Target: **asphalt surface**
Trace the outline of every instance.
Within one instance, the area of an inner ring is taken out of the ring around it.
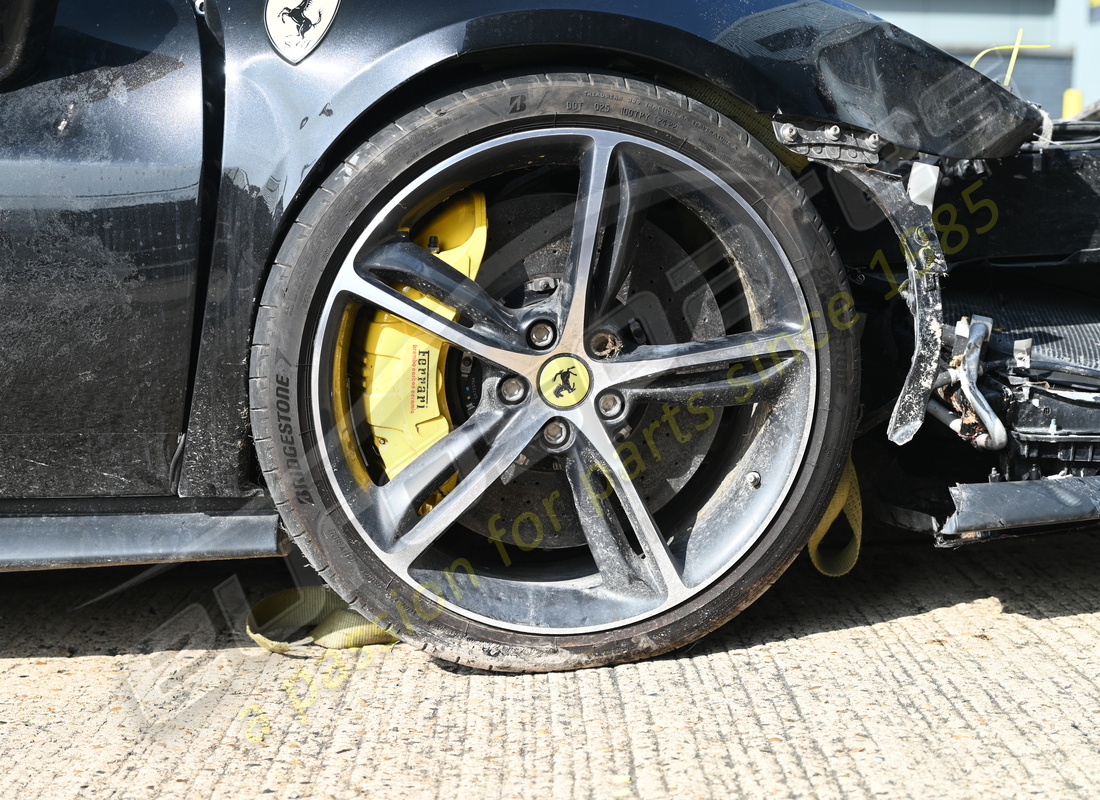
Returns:
[[[245,646],[225,620],[235,614],[233,598],[254,600],[292,584],[282,560],[180,565],[127,587],[141,567],[0,575],[0,795],[19,798],[288,797],[471,798],[738,797],[905,798],[1096,797],[1100,792],[1100,533],[1012,540],[954,552],[935,551],[929,544],[872,537],[853,575],[840,579],[821,578],[804,557],[757,603],[727,627],[683,652],[639,664],[562,674],[500,675],[453,667],[403,645],[296,659]]]

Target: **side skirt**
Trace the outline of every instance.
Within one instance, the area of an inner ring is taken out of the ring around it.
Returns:
[[[106,504],[106,508],[81,508],[80,504],[55,505],[26,502],[18,509],[0,508],[0,572],[88,566],[145,564],[287,555],[290,543],[279,526],[278,515],[269,497],[212,505],[204,508],[152,503],[142,510],[127,510],[124,504]]]

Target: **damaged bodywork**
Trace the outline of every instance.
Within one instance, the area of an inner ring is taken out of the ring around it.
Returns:
[[[1088,121],[1061,121],[1051,126],[1050,139],[1028,142],[1011,158],[959,162],[926,158],[909,166],[910,196],[917,169],[944,169],[935,183],[935,200],[926,207],[939,244],[938,257],[916,265],[908,258],[908,284],[900,287],[914,326],[911,365],[885,434],[896,444],[913,440],[917,427],[897,425],[905,417],[927,428],[912,455],[874,455],[871,462],[890,465],[874,493],[873,509],[886,522],[934,534],[937,545],[946,547],[1074,525],[1098,518],[1089,499],[1097,473],[1093,454],[1100,423],[1097,413],[1096,307],[1092,266],[1100,259],[1100,126]],[[884,237],[876,253],[851,254],[865,265],[858,275],[877,290],[897,284]],[[938,302],[921,305],[919,281],[936,280]],[[919,488],[901,488],[913,471],[941,475],[942,481],[919,481]],[[894,312],[872,300],[872,325]],[[896,233],[896,211],[903,203],[882,203]],[[865,186],[869,182],[852,167],[840,167]],[[877,420],[868,419],[862,429],[869,430]]]

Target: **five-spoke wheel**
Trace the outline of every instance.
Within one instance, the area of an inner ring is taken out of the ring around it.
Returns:
[[[854,315],[831,244],[801,191],[760,146],[730,122],[676,93],[612,76],[531,76],[452,95],[408,117],[361,148],[320,192],[280,256],[257,328],[252,395],[261,459],[290,529],[333,584],[363,610],[446,658],[502,669],[555,669],[614,662],[668,650],[716,627],[753,599],[798,552],[833,488],[850,436],[855,385]],[[517,93],[541,97],[538,107],[513,116],[499,114]]]

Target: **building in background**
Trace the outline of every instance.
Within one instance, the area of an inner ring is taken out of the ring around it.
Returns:
[[[1015,44],[1020,27],[1024,30],[1023,45],[1051,45],[1046,49],[1021,49],[1011,79],[1011,87],[1018,95],[1039,104],[1055,118],[1062,117],[1065,90],[1080,90],[1085,106],[1100,101],[1100,0],[864,0],[862,7],[928,41],[968,63],[989,47]],[[976,68],[1003,83],[1009,65],[1011,50],[998,50],[983,56]]]

